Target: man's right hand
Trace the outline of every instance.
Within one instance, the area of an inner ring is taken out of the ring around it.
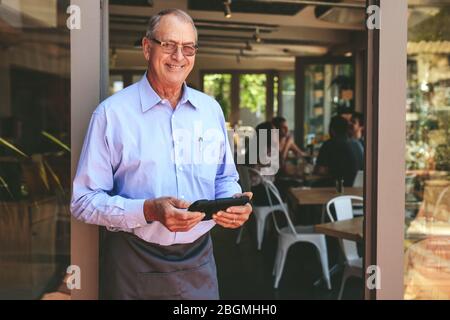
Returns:
[[[201,212],[190,212],[180,209],[186,209],[189,207],[190,203],[186,201],[172,197],[163,197],[151,200],[146,200],[144,203],[144,215],[147,222],[157,221],[163,224],[166,228],[172,232],[183,232],[188,231],[191,229],[204,218],[205,214]]]

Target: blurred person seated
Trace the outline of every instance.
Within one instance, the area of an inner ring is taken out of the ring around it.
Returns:
[[[256,170],[261,171],[261,168],[270,166],[270,162],[272,161],[271,155],[272,147],[276,147],[278,141],[274,141],[277,138],[272,136],[272,129],[275,129],[273,125],[270,121],[266,121],[257,125],[255,129],[256,148],[257,156],[256,154],[257,164],[251,164],[247,162],[248,166]],[[265,206],[269,205],[266,191],[260,176],[250,172],[250,176],[251,190],[253,193],[252,203],[257,206]],[[275,180],[275,175],[264,175],[264,178],[274,182]],[[265,141],[260,140],[265,138]]]
[[[288,125],[286,119],[282,117],[275,117],[272,119],[272,123],[275,128],[279,130],[279,141],[280,163],[280,167],[283,173],[284,171],[284,167],[290,151],[292,151],[297,158],[304,157],[310,158],[310,156],[308,153],[300,149],[295,142],[293,136],[290,134]]]
[[[358,141],[361,145],[363,150],[364,150],[364,128],[365,130],[364,123],[364,117],[362,113],[358,112],[354,112],[351,119],[352,131],[352,138],[353,138]]]
[[[364,166],[364,145],[362,141],[364,125],[363,124],[364,119],[362,114],[355,111],[351,111],[354,109],[344,106],[340,106],[338,109],[338,115],[344,119],[348,122],[348,134],[350,139],[350,143],[354,153],[357,155],[357,164],[358,170],[363,170]]]
[[[332,117],[329,128],[330,139],[324,142],[321,146],[314,170],[314,174],[331,177],[320,181],[320,186],[326,186],[330,187],[335,186],[337,180],[343,180],[343,185],[348,187],[352,186],[358,170],[360,170],[359,163],[363,163],[359,159],[360,155],[355,149],[349,136],[349,122],[340,115]]]
[[[358,170],[364,170],[364,145],[362,140],[363,132],[363,118],[362,114],[358,112],[354,112],[350,121],[349,122],[349,132],[350,142],[352,146],[354,152],[357,156],[357,164]]]
[[[349,122],[351,122],[354,112],[354,109],[351,107],[347,106],[343,104],[341,104],[337,106],[337,114],[348,121]]]

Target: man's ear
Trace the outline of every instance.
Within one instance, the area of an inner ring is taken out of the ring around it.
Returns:
[[[147,37],[143,37],[142,42],[142,48],[144,56],[147,62],[149,61],[150,57],[150,52],[149,54],[150,48],[150,41]]]

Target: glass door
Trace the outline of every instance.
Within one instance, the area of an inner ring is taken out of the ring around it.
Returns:
[[[450,17],[450,4],[426,8],[410,7],[408,35],[407,78],[408,82],[406,112],[406,175],[405,240],[404,244],[405,254],[404,298],[421,300],[426,299],[450,299],[450,264],[449,260],[450,246],[450,75],[450,48],[441,45],[446,39],[446,24]]]
[[[70,91],[71,69],[70,30],[66,27],[67,11],[70,1],[2,0],[0,4],[0,271],[0,299],[41,299],[45,293],[57,291],[63,280],[66,268],[70,263],[70,215],[69,211],[70,189],[70,110],[71,104]]]

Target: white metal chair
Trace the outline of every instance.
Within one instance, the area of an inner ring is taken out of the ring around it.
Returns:
[[[362,170],[360,170],[358,171],[353,184],[353,187],[358,187],[362,188],[364,185],[364,171]],[[353,215],[356,216],[363,216],[364,214],[363,205],[361,204],[357,205],[354,205],[353,208]]]
[[[261,250],[264,234],[266,222],[267,218],[273,211],[282,210],[281,205],[277,205],[273,206],[267,205],[269,206],[253,206],[253,210],[252,214],[256,220],[257,246],[258,250]],[[256,175],[262,182],[266,180],[257,170],[247,167],[241,167],[240,176],[242,173],[242,177],[249,177],[249,173]],[[240,228],[236,243],[238,244],[240,243],[245,224]],[[247,172],[243,171],[247,170]]]
[[[275,228],[278,233],[278,247],[275,260],[273,272],[275,276],[274,288],[278,288],[279,282],[281,278],[283,271],[287,254],[290,246],[298,242],[307,242],[313,244],[318,251],[322,268],[322,272],[328,289],[331,290],[330,274],[329,272],[327,246],[326,244],[325,235],[314,233],[314,226],[294,226],[290,218],[286,204],[282,202],[282,200],[278,190],[274,184],[270,181],[265,180],[264,182],[270,203],[273,207],[271,193],[282,208],[278,212],[282,211],[287,221],[287,226],[282,228],[278,224],[275,214],[272,214]]]
[[[355,179],[353,183],[353,187],[363,187],[364,179],[364,172],[363,170],[359,170],[356,175]]]
[[[340,243],[345,259],[344,272],[338,297],[339,301],[342,297],[346,281],[351,277],[362,277],[363,275],[362,258],[358,254],[356,242],[354,241],[340,239]],[[325,207],[329,218],[332,222],[352,219],[354,217],[352,201],[362,202],[364,198],[357,196],[340,196],[330,200]],[[333,216],[330,210],[331,205],[334,205],[336,217],[336,220]]]

